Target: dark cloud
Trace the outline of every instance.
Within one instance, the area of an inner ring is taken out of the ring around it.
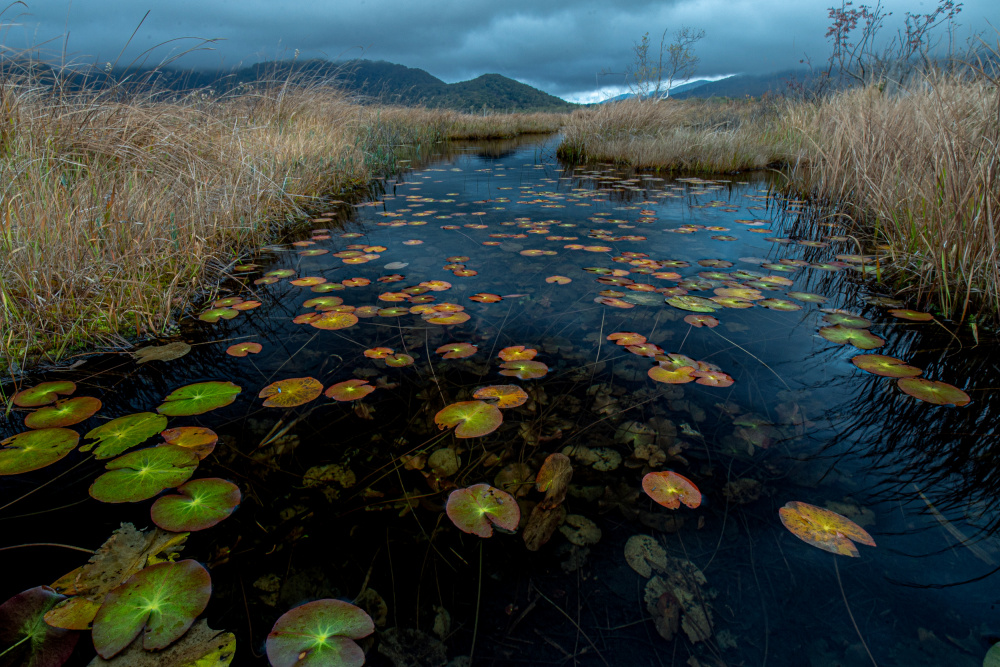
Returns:
[[[686,25],[704,29],[707,37],[696,47],[701,60],[697,75],[711,77],[738,72],[761,73],[796,67],[805,53],[820,62],[829,48],[825,38],[827,8],[836,0],[663,0],[512,0],[503,2],[474,0],[303,0],[293,3],[253,0],[170,0],[148,5],[126,0],[38,0],[18,15],[19,7],[9,8],[2,19],[15,24],[6,28],[3,45],[12,50],[37,44],[50,53],[60,53],[68,29],[68,51],[77,62],[113,61],[145,13],[151,11],[126,53],[126,61],[155,46],[152,63],[197,44],[192,39],[165,43],[182,37],[221,38],[212,48],[185,55],[179,64],[189,67],[218,67],[291,56],[297,48],[301,57],[381,59],[424,69],[449,83],[491,72],[503,74],[563,97],[574,98],[599,88],[621,85],[621,75],[598,75],[602,71],[621,72],[631,59],[631,45],[648,30],[657,40],[663,29]],[[995,0],[966,0],[960,19],[960,35],[985,28],[988,12],[995,12]],[[929,12],[936,0],[888,0],[883,4],[894,14],[887,23],[894,31],[905,11]]]

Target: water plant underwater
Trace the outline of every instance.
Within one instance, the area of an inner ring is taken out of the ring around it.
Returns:
[[[72,381],[43,382],[16,392],[11,399],[28,428],[0,442],[0,475],[21,475],[53,465],[78,450],[106,464],[89,488],[90,497],[105,503],[150,503],[150,531],[123,524],[86,564],[49,584],[26,590],[0,607],[0,618],[11,619],[0,651],[60,665],[88,629],[96,652],[109,663],[129,664],[148,651],[174,651],[183,660],[222,665],[232,662],[237,641],[231,632],[211,630],[202,618],[212,594],[209,568],[178,555],[190,533],[216,527],[237,511],[243,497],[239,486],[226,478],[196,476],[199,466],[212,456],[218,439],[209,427],[176,425],[169,420],[203,415],[240,403],[285,411],[256,449],[263,450],[287,435],[311,410],[321,408],[371,420],[369,401],[402,379],[429,370],[430,397],[442,404],[423,416],[441,432],[394,459],[393,470],[418,471],[432,493],[447,498],[438,510],[458,531],[482,538],[507,539],[516,531],[528,552],[542,549],[558,531],[577,547],[595,543],[601,532],[590,518],[566,511],[566,498],[575,473],[618,469],[623,459],[617,449],[574,442],[546,455],[537,468],[513,461],[491,480],[485,468],[504,462],[485,446],[478,464],[461,468],[462,441],[486,438],[503,427],[505,413],[518,415],[509,425],[536,451],[563,438],[559,425],[522,417],[552,412],[537,386],[554,376],[576,378],[603,407],[602,418],[622,411],[615,397],[593,382],[601,356],[640,362],[645,372],[628,380],[645,383],[647,403],[686,383],[721,391],[739,383],[738,373],[687,355],[655,336],[656,323],[642,332],[604,330],[603,323],[614,314],[656,307],[689,325],[685,337],[700,335],[740,348],[717,329],[732,309],[794,312],[827,297],[791,289],[780,298],[763,296],[792,285],[786,276],[802,270],[843,271],[854,265],[849,257],[823,262],[765,261],[776,274],[737,268],[726,259],[683,260],[651,257],[642,251],[614,251],[614,244],[646,242],[646,234],[613,233],[600,224],[628,225],[628,221],[598,218],[588,235],[601,245],[576,244],[572,223],[517,218],[501,222],[507,232],[492,224],[441,225],[442,231],[483,231],[485,251],[535,235],[549,242],[544,250],[515,252],[543,268],[519,278],[515,294],[480,292],[446,301],[449,292],[466,294],[451,282],[396,273],[330,280],[332,270],[374,263],[392,246],[355,242],[361,234],[320,228],[294,246],[300,257],[332,264],[308,267],[309,276],[290,269],[269,270],[253,280],[254,289],[291,290],[295,297],[310,293],[290,322],[319,336],[357,335],[358,356],[375,366],[376,372],[329,382],[310,375],[271,380],[251,399],[237,382],[217,378],[178,386],[144,411],[115,417],[81,435],[69,427],[100,414],[101,400],[79,395]],[[520,302],[526,289],[578,287],[589,275],[598,286],[588,297],[601,314],[601,327],[593,341],[598,356],[576,369],[560,358],[559,348],[522,339],[505,346],[462,326],[491,318]],[[370,612],[345,600],[320,598],[288,610],[276,620],[265,644],[270,664],[361,665],[366,657],[358,642],[377,631]],[[625,561],[648,580],[644,596],[658,633],[669,641],[681,631],[694,644],[713,635],[712,609],[700,591],[706,576],[691,560],[669,557],[656,537],[637,535],[626,546]],[[633,479],[653,502],[672,511],[698,509],[704,496],[692,480],[673,469],[687,466],[682,451],[657,445],[659,433],[636,421],[616,428],[615,440],[629,450]],[[774,518],[807,543],[838,554],[858,556],[853,542],[874,545],[865,530],[828,510],[792,500]],[[929,404],[964,406],[969,394],[947,383],[918,377],[923,371],[893,357],[861,353],[850,360],[860,370],[896,380],[899,390]],[[869,332],[872,321],[855,313],[829,309],[816,334],[831,343],[868,351],[881,347],[885,340]],[[197,317],[207,328],[249,316],[265,302],[236,296],[213,300]],[[580,276],[543,275],[550,257],[564,249],[610,259],[612,266],[584,267]],[[434,259],[459,280],[476,280],[485,259],[451,255]],[[436,372],[450,363],[483,379],[457,391],[445,390]],[[768,447],[763,424],[746,415],[738,423],[751,450]],[[238,341],[224,350],[250,369],[267,345]],[[730,242],[721,230],[688,223],[661,231],[685,235],[709,233],[717,243]],[[432,327],[408,334],[399,324],[387,339],[381,324],[413,320]],[[391,220],[375,224],[390,227],[426,225],[424,211],[412,212],[414,221]],[[719,184],[698,179],[692,182],[703,198]],[[255,275],[259,266],[247,262],[234,267],[237,275]],[[635,224],[654,225],[655,211],[646,207]],[[310,470],[305,479],[327,482],[326,472]],[[562,206],[559,196],[545,195],[544,206]],[[744,220],[752,232],[770,221]],[[381,269],[403,272],[408,266],[393,262]],[[177,348],[153,363],[174,362]],[[444,341],[431,347],[431,331]]]

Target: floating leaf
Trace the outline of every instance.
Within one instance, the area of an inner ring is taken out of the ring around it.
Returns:
[[[266,651],[271,667],[361,667],[365,661],[364,651],[353,640],[364,638],[374,632],[374,624],[370,616],[360,608],[346,602],[334,599],[323,599],[304,604],[287,612],[277,620],[266,640]]]
[[[19,391],[13,397],[14,404],[20,407],[37,407],[50,404],[57,400],[60,395],[70,395],[76,391],[76,385],[70,381],[53,381],[51,382],[44,382],[30,388]]]
[[[308,276],[310,277],[302,277],[290,281],[291,284],[298,286],[306,286],[310,287],[326,283],[327,279],[323,277]]]
[[[544,282],[552,284],[564,285],[573,281],[569,278],[564,276],[557,275],[553,275],[546,278]]]
[[[923,312],[905,309],[894,309],[887,311],[892,315],[900,319],[922,322],[926,321],[930,321],[934,319],[932,314]]]
[[[301,378],[291,378],[274,382],[261,390],[258,397],[267,399],[263,402],[263,407],[273,407],[290,408],[300,406],[317,398],[323,391],[322,383],[311,377],[303,377]]]
[[[914,377],[922,374],[922,369],[907,365],[901,360],[888,356],[872,354],[854,356],[850,361],[860,369],[880,376],[897,378]]]
[[[695,377],[692,375],[696,369],[692,366],[677,366],[672,364],[668,365],[661,364],[649,369],[647,374],[653,381],[669,384],[684,384],[694,381]]]
[[[90,487],[90,495],[97,500],[108,503],[137,502],[151,498],[166,489],[176,487],[188,480],[197,468],[199,460],[197,456],[192,450],[172,445],[162,445],[129,453],[112,460],[106,466],[107,472],[98,477]]]
[[[234,402],[237,395],[243,390],[239,386],[227,381],[215,381],[190,384],[173,391],[164,399],[164,403],[157,408],[157,412],[169,416],[190,416],[202,414],[209,411],[226,406]]]
[[[465,312],[454,312],[448,313],[426,314],[422,316],[428,323],[443,325],[454,325],[464,323],[472,318]]]
[[[719,320],[712,316],[706,315],[689,315],[684,317],[684,322],[699,328],[705,326],[703,327],[713,328],[719,325]]]
[[[310,326],[323,330],[338,330],[351,327],[358,322],[358,318],[354,313],[327,311],[318,317],[309,321]]]
[[[51,428],[23,432],[10,437],[0,442],[0,476],[19,474],[43,468],[65,457],[78,444],[79,436],[75,431],[63,428]]]
[[[683,310],[702,313],[709,313],[717,311],[721,306],[712,300],[701,297],[686,295],[674,296],[666,299],[666,303],[676,308]]]
[[[535,485],[537,490],[547,493],[543,503],[550,508],[564,501],[573,473],[573,469],[569,458],[564,454],[558,452],[549,455],[543,463],[536,476]]]
[[[491,433],[499,427],[503,420],[502,414],[498,407],[480,400],[474,401],[461,401],[447,406],[436,414],[434,419],[440,430],[456,426],[455,433],[456,438],[465,438],[478,437]]]
[[[505,361],[509,361],[532,360],[539,352],[535,349],[526,348],[522,345],[506,347],[500,350],[498,354],[499,358]]]
[[[226,350],[226,354],[236,357],[245,357],[249,354],[256,354],[262,351],[262,346],[260,343],[250,342],[244,342],[231,345]]]
[[[726,387],[731,386],[734,382],[733,378],[724,372],[718,370],[698,371],[691,373],[692,377],[697,378],[695,383],[707,386],[718,387]]]
[[[827,298],[821,295],[812,293],[793,291],[791,291],[786,294],[789,298],[803,302],[814,303],[822,303],[828,300]]]
[[[339,401],[346,402],[361,399],[374,391],[375,387],[370,385],[367,380],[355,379],[350,379],[330,386],[325,392],[324,395],[329,398]]]
[[[646,337],[634,332],[615,332],[607,336],[607,340],[615,342],[618,346],[627,346],[640,345],[646,343],[647,341]]]
[[[471,356],[478,351],[478,347],[472,344],[463,342],[457,342],[444,345],[436,349],[437,353],[442,355],[446,359],[457,359]]]
[[[235,484],[219,478],[194,479],[177,488],[179,495],[166,495],[156,499],[151,508],[151,517],[153,522],[162,529],[173,532],[198,531],[214,526],[229,516],[241,502],[241,491]]]
[[[968,404],[971,400],[968,394],[954,386],[943,382],[929,380],[922,378],[905,377],[897,380],[897,384],[902,391],[918,399],[937,405],[948,405],[963,406]]]
[[[845,327],[863,329],[867,328],[871,326],[871,321],[861,316],[846,312],[840,311],[834,311],[828,310],[824,317],[824,321],[832,325],[842,325]]]
[[[177,341],[161,346],[148,346],[137,349],[132,354],[133,358],[137,360],[137,364],[142,364],[151,361],[170,361],[184,356],[190,352],[191,347],[188,343],[181,341]]]
[[[40,408],[27,415],[24,422],[27,427],[34,429],[57,428],[76,424],[85,420],[92,416],[101,409],[102,404],[99,399],[87,396],[60,400],[53,405]]]
[[[214,308],[203,312],[198,317],[198,319],[206,322],[213,323],[217,322],[221,319],[225,319],[227,320],[235,318],[239,313],[239,311],[232,308]]]
[[[799,305],[783,299],[764,299],[755,303],[759,306],[778,311],[797,311],[803,308]]]
[[[175,563],[167,562],[148,567],[138,572],[108,594],[95,618],[92,634],[94,646],[100,656],[107,659],[118,653],[142,632],[142,645],[145,650],[157,650],[165,648],[183,635],[207,606],[211,593],[211,579],[206,569],[193,560],[183,560]]]
[[[824,508],[792,500],[779,510],[779,516],[784,526],[797,537],[809,544],[835,554],[857,557],[859,553],[854,542],[875,547],[875,542],[867,532],[848,518]]]
[[[696,485],[687,478],[672,471],[660,471],[649,473],[643,477],[642,484],[643,489],[647,495],[659,504],[670,509],[678,509],[681,503],[692,509],[699,507],[701,503],[701,494]]]
[[[5,665],[29,667],[58,667],[67,661],[72,654],[79,637],[79,633],[49,626],[42,618],[53,606],[65,598],[48,586],[39,586],[24,591],[0,604],[0,657]]]
[[[95,458],[100,459],[112,458],[158,434],[164,429],[167,423],[167,417],[149,412],[144,412],[117,418],[88,432],[84,438],[97,442],[86,444],[79,451],[88,451],[96,446]]]
[[[484,400],[496,399],[496,406],[502,409],[518,407],[524,404],[528,399],[527,393],[517,385],[493,385],[477,389],[473,395],[474,398]]]
[[[883,346],[886,341],[865,329],[860,329],[848,327],[839,324],[833,326],[823,327],[818,332],[820,336],[829,341],[838,344],[849,344],[859,349],[866,350],[874,349]]]
[[[387,357],[395,353],[392,348],[384,347],[376,347],[364,351],[364,356],[369,358],[380,359]]]
[[[201,461],[213,452],[219,436],[213,431],[204,427],[187,426],[174,428],[165,430],[160,434],[168,444],[184,447],[194,452]]]
[[[501,375],[510,376],[523,380],[540,378],[547,374],[548,370],[548,366],[544,363],[532,360],[525,360],[521,361],[507,361],[501,365],[503,370],[499,371]]]
[[[447,500],[446,511],[449,518],[460,530],[486,538],[493,535],[493,526],[509,531],[515,531],[520,521],[520,510],[514,497],[501,490],[486,484],[477,484],[464,489],[458,489],[451,492]]]
[[[410,355],[399,353],[387,356],[383,359],[387,366],[394,367],[404,367],[412,365],[414,362],[414,358]]]
[[[164,650],[153,653],[143,650],[141,641],[134,641],[121,652],[108,661],[97,655],[87,667],[229,667],[236,652],[236,638],[234,634],[210,628],[206,620],[202,619],[194,624],[181,638]]]

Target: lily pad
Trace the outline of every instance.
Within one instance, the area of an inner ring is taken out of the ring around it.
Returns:
[[[831,553],[856,557],[860,554],[853,542],[875,547],[875,542],[867,532],[848,518],[824,508],[792,500],[779,510],[779,516],[784,526],[797,537],[810,544]]]
[[[537,349],[526,348],[522,345],[505,347],[498,352],[498,357],[504,361],[511,361],[532,360],[538,353]]]
[[[108,503],[137,502],[151,498],[166,489],[176,487],[188,480],[197,468],[199,460],[197,456],[192,450],[174,445],[162,445],[129,453],[112,460],[106,466],[107,472],[98,477],[90,487],[90,495],[97,500]]]
[[[501,375],[515,377],[522,380],[535,379],[542,377],[548,373],[548,366],[544,363],[532,360],[526,360],[524,361],[508,361],[502,364],[502,370],[499,371]]]
[[[198,457],[200,461],[213,452],[219,436],[213,431],[204,427],[187,426],[174,428],[165,430],[160,434],[168,444],[179,446],[192,450]]]
[[[649,473],[643,477],[642,484],[643,489],[647,495],[659,504],[670,509],[678,509],[681,502],[691,509],[700,507],[702,496],[696,485],[687,478],[672,471],[659,471]]]
[[[318,317],[311,320],[309,324],[314,327],[323,330],[338,330],[351,327],[359,321],[355,314],[347,312],[341,312],[327,311]]]
[[[40,408],[26,416],[24,423],[28,428],[39,429],[64,427],[82,422],[92,416],[101,409],[102,403],[98,398],[83,396],[59,401],[53,405]]]
[[[133,358],[136,359],[137,364],[142,364],[151,361],[170,361],[184,356],[190,352],[192,346],[187,343],[182,341],[176,341],[162,346],[148,346],[137,349],[132,354]]]
[[[832,325],[842,325],[845,327],[863,329],[870,327],[872,323],[866,318],[850,313],[835,311],[828,311],[824,317],[824,321]]]
[[[854,356],[850,361],[860,369],[880,376],[897,378],[914,377],[922,374],[922,369],[907,365],[904,361],[889,356],[874,354]]]
[[[355,379],[350,379],[333,385],[326,390],[324,394],[327,397],[339,401],[346,402],[361,399],[374,391],[375,387],[369,384],[367,380]]]
[[[451,492],[446,505],[446,512],[449,518],[460,530],[486,538],[493,535],[493,525],[508,531],[515,531],[520,521],[520,509],[514,497],[504,491],[485,484],[477,484],[464,489],[458,489]]]
[[[880,347],[885,343],[884,339],[877,336],[866,329],[859,329],[837,324],[838,325],[824,327],[819,330],[819,335],[829,341],[838,344],[849,344],[859,349],[866,350],[874,349]]]
[[[464,342],[457,342],[451,343],[441,346],[436,349],[437,353],[442,355],[446,359],[457,359],[471,356],[478,351],[478,346]]]
[[[492,385],[477,389],[473,395],[474,399],[487,400],[495,399],[497,407],[502,409],[518,407],[524,404],[528,399],[528,395],[523,389],[516,385]]]
[[[671,364],[667,365],[661,364],[648,369],[647,375],[654,381],[669,384],[683,384],[691,382],[696,379],[693,375],[696,369],[694,366],[678,366]]]
[[[455,426],[455,437],[460,438],[478,437],[491,433],[499,427],[503,420],[502,414],[498,407],[480,400],[474,401],[464,401],[451,404],[438,412],[434,419],[441,430]]]
[[[232,308],[224,307],[210,309],[199,314],[198,319],[210,323],[215,323],[222,319],[234,319],[239,313],[239,311]]]
[[[23,432],[10,437],[0,442],[0,476],[20,474],[45,467],[63,458],[77,446],[80,436],[74,431],[63,428],[51,428]]]
[[[74,649],[79,637],[79,633],[49,626],[44,620],[44,614],[65,597],[46,586],[39,586],[21,592],[0,605],[0,654],[3,664],[30,667],[58,667],[68,660]]]
[[[897,384],[902,391],[918,399],[937,405],[948,405],[963,406],[968,404],[971,400],[968,394],[954,386],[947,383],[920,378],[907,377],[897,380]]]
[[[684,317],[684,322],[699,328],[704,327],[713,328],[719,325],[719,320],[712,316],[708,315],[689,315]]]
[[[271,667],[361,667],[365,661],[365,653],[354,640],[366,637],[374,632],[374,624],[370,616],[357,606],[335,599],[323,599],[304,604],[287,612],[277,620],[266,640],[266,651]]]
[[[702,313],[710,313],[718,310],[723,306],[711,300],[701,297],[685,295],[673,296],[666,299],[666,303],[676,308],[687,311]]]
[[[414,358],[409,355],[401,353],[396,353],[385,357],[384,356],[384,361],[387,366],[394,367],[404,367],[412,365],[414,362]]]
[[[573,474],[572,464],[568,456],[558,452],[549,455],[543,463],[536,476],[535,486],[538,491],[545,492],[546,496],[542,504],[548,507],[553,507],[563,501]]]
[[[157,408],[158,413],[169,416],[189,416],[202,414],[209,411],[226,406],[234,402],[237,395],[243,390],[238,385],[227,381],[215,381],[190,384],[173,391],[164,399],[164,403]]]
[[[84,438],[97,441],[83,445],[79,451],[88,451],[96,446],[95,458],[100,459],[112,458],[158,434],[164,429],[167,423],[167,417],[149,412],[144,412],[117,418],[88,432]]]
[[[301,378],[291,378],[274,382],[261,390],[258,397],[267,399],[263,402],[264,407],[275,407],[288,408],[300,406],[317,398],[323,391],[322,383],[311,377],[303,377]]]
[[[243,342],[231,345],[226,350],[226,354],[235,357],[245,357],[249,354],[256,354],[262,351],[262,346],[260,343],[250,342]]]
[[[211,593],[211,581],[208,571],[194,560],[183,560],[175,563],[167,562],[154,565],[141,570],[108,594],[95,618],[92,633],[94,646],[100,656],[108,660],[127,646],[142,632],[142,645],[145,650],[157,650],[164,649],[183,635],[207,606]]]
[[[60,395],[70,395],[76,391],[75,383],[68,381],[53,381],[51,382],[44,382],[32,387],[17,392],[13,397],[14,404],[20,407],[38,407],[56,402]]]
[[[892,309],[887,312],[897,318],[912,321],[923,322],[930,321],[934,319],[933,315],[929,313],[906,309]]]
[[[217,524],[229,516],[241,502],[241,492],[235,484],[219,478],[206,478],[189,481],[176,489],[180,494],[162,496],[155,501],[151,508],[151,518],[156,525],[167,531],[178,532],[203,530]]]

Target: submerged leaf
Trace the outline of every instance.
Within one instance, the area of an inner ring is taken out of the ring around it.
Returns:
[[[480,400],[474,401],[464,401],[451,404],[438,412],[434,419],[440,429],[456,426],[455,433],[456,438],[465,438],[478,437],[491,433],[499,427],[503,420],[502,414],[498,407]]]
[[[874,541],[866,531],[848,518],[824,508],[792,500],[779,510],[779,516],[784,526],[797,537],[810,544],[831,553],[857,557],[859,553],[854,542],[858,542],[869,546],[876,546]]]
[[[365,661],[365,653],[354,640],[366,637],[374,632],[374,624],[370,616],[357,606],[335,599],[323,599],[304,604],[287,612],[277,620],[266,640],[266,648],[268,659],[272,667],[361,667]]]
[[[520,509],[514,497],[504,491],[485,484],[477,484],[464,489],[458,489],[451,492],[446,505],[446,512],[449,518],[460,530],[486,538],[493,535],[493,525],[508,531],[515,531],[520,521]]]
[[[0,442],[0,476],[19,474],[43,468],[63,458],[77,446],[80,436],[74,431],[63,428],[51,428],[23,432],[10,437]]]

